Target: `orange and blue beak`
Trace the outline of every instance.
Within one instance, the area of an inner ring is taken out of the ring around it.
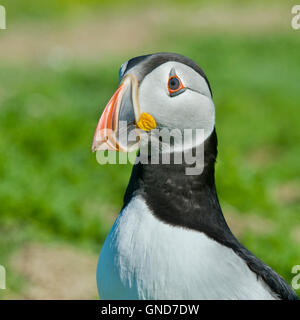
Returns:
[[[123,121],[126,125],[126,130],[129,128],[136,128],[136,124],[140,117],[140,110],[138,100],[138,81],[134,76],[129,74],[130,75],[125,76],[120,85],[106,106],[97,125],[92,144],[92,151],[103,150],[121,151],[128,152],[138,148],[133,146],[135,144],[128,145],[128,141],[122,141],[121,136],[124,130],[124,126],[120,127],[120,122]]]

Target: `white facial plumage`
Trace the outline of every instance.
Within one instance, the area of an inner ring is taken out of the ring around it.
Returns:
[[[182,63],[173,61],[170,61],[162,64],[146,75],[140,84],[139,91],[139,101],[141,113],[145,112],[151,114],[155,119],[160,128],[177,129],[183,130],[186,129],[204,129],[204,141],[211,134],[214,128],[215,120],[215,109],[211,94],[207,83],[203,77],[192,68]],[[172,68],[174,68],[177,75],[186,89],[185,91],[175,96],[171,97],[168,91],[168,79]],[[202,142],[197,140],[197,144]]]

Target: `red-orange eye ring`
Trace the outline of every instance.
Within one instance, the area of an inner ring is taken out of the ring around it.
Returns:
[[[172,70],[170,73],[170,75],[168,81],[168,88],[169,94],[170,96],[174,96],[176,95],[184,89],[186,89],[185,88],[182,83],[180,79],[175,72],[175,70]]]

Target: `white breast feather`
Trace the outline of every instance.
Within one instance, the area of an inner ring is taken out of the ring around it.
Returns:
[[[171,226],[159,220],[152,214],[142,198],[139,196],[132,199],[125,209],[120,213],[102,248],[99,260],[97,274],[97,280],[100,298],[105,299],[274,299],[265,283],[261,280],[250,270],[245,262],[230,249],[209,238],[205,234],[184,228]]]

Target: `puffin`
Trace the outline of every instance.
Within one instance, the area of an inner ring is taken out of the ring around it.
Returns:
[[[284,279],[242,245],[233,234],[226,222],[218,198],[215,181],[215,166],[217,155],[217,138],[215,126],[215,110],[210,83],[203,70],[191,59],[179,54],[163,52],[135,57],[121,65],[119,76],[119,86],[104,110],[97,125],[92,145],[92,151],[127,152],[139,150],[124,197],[124,204],[101,249],[97,269],[97,284],[100,299],[127,300],[290,300],[298,300],[297,296]],[[202,132],[198,136],[192,133],[183,148],[177,148],[175,142],[168,148],[164,148],[162,140],[157,131],[175,129],[182,133],[187,129]],[[199,160],[198,170],[194,170],[198,163],[186,160],[183,153],[189,149],[194,157]],[[169,153],[170,162],[162,163],[162,154]],[[129,141],[128,132],[135,132],[136,136]],[[141,158],[141,147],[148,152]],[[180,161],[176,161],[175,153],[182,156]],[[159,161],[151,161],[155,153]],[[199,146],[202,152],[196,152]]]

